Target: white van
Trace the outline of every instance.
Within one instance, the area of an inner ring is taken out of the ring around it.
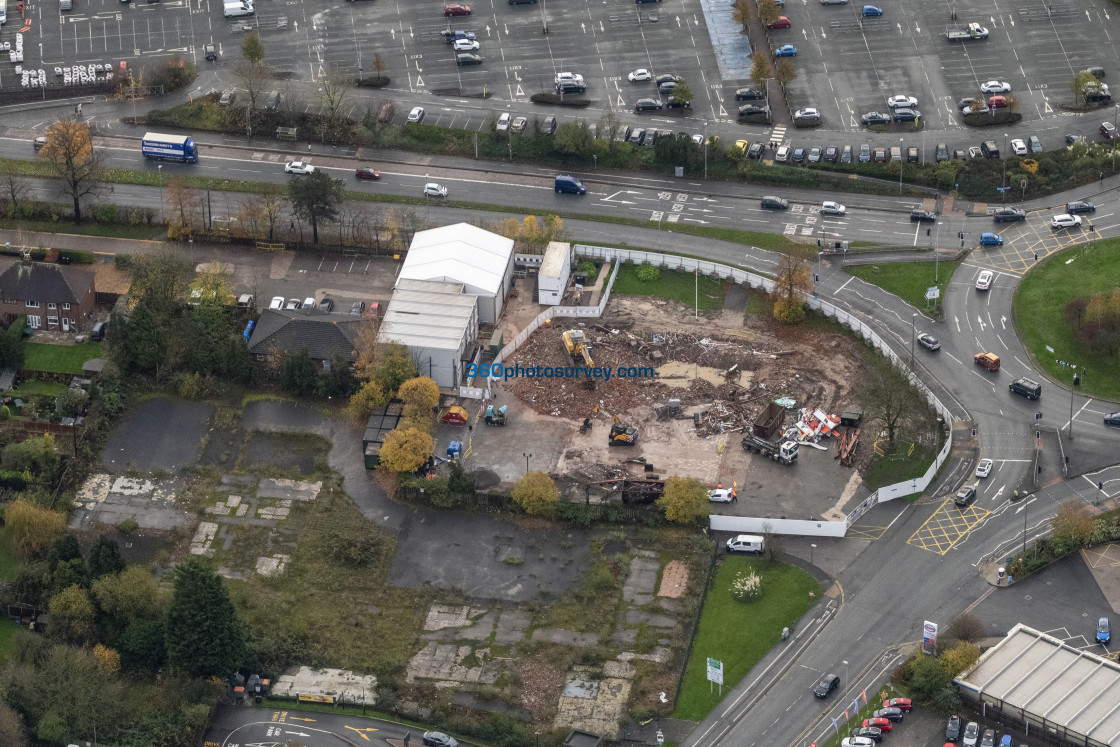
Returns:
[[[726,542],[727,552],[735,552],[761,554],[764,548],[764,537],[757,535],[744,535],[746,534],[733,537]]]
[[[247,0],[227,0],[224,4],[224,18],[253,15],[255,11],[252,3]]]

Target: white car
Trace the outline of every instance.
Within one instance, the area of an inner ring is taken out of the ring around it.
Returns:
[[[302,308],[313,310],[316,308],[316,303],[314,297],[306,297],[302,303]]]
[[[842,739],[841,747],[876,747],[876,743],[869,737],[860,737],[851,737]]]
[[[992,459],[985,458],[980,461],[976,470],[976,477],[985,478],[989,476],[994,465],[994,463]]]
[[[301,161],[287,162],[284,171],[289,174],[308,175],[315,171],[315,167],[309,163]]]
[[[453,46],[455,51],[463,51],[468,52],[478,50],[480,47],[479,43],[475,40],[471,39],[459,39],[454,42]]]
[[[427,183],[424,187],[423,193],[425,196],[446,197],[448,192],[447,187],[441,185],[437,183]]]
[[[708,501],[716,503],[726,503],[737,502],[737,488],[716,488],[708,491]]]
[[[496,128],[497,131],[508,131],[510,124],[512,115],[508,112],[506,112],[501,114],[497,121]]]
[[[917,98],[905,95],[896,95],[889,98],[887,102],[889,107],[894,108],[916,108],[918,105],[918,100]]]
[[[777,150],[775,156],[775,160],[779,162],[788,162],[790,155],[790,147],[785,145],[781,145]]]
[[[277,297],[273,297],[270,303],[268,308],[271,310],[279,310],[283,309],[285,303],[285,299],[282,295]]]
[[[1051,221],[1051,227],[1056,230],[1064,228],[1080,227],[1082,222],[1082,217],[1068,214],[1060,214],[1054,216]]]
[[[1011,90],[1011,85],[1007,82],[993,80],[986,82],[980,86],[980,90],[986,94],[996,94],[1009,93]]]
[[[692,139],[693,143],[698,146],[702,146],[704,143],[704,136],[701,134],[693,134]]]
[[[285,303],[284,308],[286,310],[299,310],[301,307],[301,303],[299,299],[294,298],[289,300]]]
[[[414,107],[410,112],[407,118],[407,122],[413,122],[418,123],[422,121],[425,111],[423,107]]]
[[[584,77],[580,74],[568,72],[559,72],[554,77],[554,83],[559,84],[562,82],[572,82],[582,84],[584,83]]]
[[[650,81],[652,78],[651,72],[646,69],[638,69],[628,74],[628,80],[631,82],[641,82]]]
[[[1010,146],[1014,155],[1028,155],[1028,149],[1025,143],[1022,139],[1014,139],[1010,141]]]
[[[985,291],[992,287],[992,278],[996,276],[993,275],[991,270],[984,270],[976,279],[976,290],[980,290]]]
[[[845,215],[846,209],[844,205],[831,201],[825,201],[822,205],[820,211],[822,215],[841,216]]]

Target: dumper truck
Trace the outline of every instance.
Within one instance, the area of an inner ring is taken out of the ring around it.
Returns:
[[[989,35],[989,30],[978,23],[970,23],[964,28],[950,29],[946,31],[946,38],[950,41],[961,41],[977,39],[986,39]]]
[[[787,465],[792,465],[798,459],[799,444],[792,440],[782,441],[773,441],[750,434],[747,434],[741,441],[743,449],[748,452],[754,452],[774,461]]]
[[[786,413],[786,409],[777,403],[771,402],[764,411],[761,412],[754,422],[752,430],[753,435],[757,436],[763,439],[770,439],[780,430],[783,424]]]

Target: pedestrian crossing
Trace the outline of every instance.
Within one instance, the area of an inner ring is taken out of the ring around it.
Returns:
[[[770,135],[770,142],[775,143],[779,145],[783,143],[786,135],[787,127],[783,125],[778,125],[773,128]]]

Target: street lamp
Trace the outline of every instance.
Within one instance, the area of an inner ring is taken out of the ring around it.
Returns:
[[[1006,194],[1007,190],[1006,177],[1007,149],[1007,142],[1008,134],[1005,132],[1003,136],[1004,140],[1004,148],[1001,154],[1001,159],[1003,162],[1003,175],[1001,185],[1002,202],[1005,204],[1006,200]]]
[[[509,159],[512,163],[512,126],[511,105],[507,104],[507,132],[509,144]]]
[[[814,564],[813,563],[813,552],[817,546],[815,543],[811,543],[810,546],[811,553],[810,554],[810,565]]]
[[[911,352],[911,357],[910,366],[912,370],[914,367],[915,347],[916,331],[916,322],[917,312],[912,313],[912,329]]]
[[[533,454],[529,453],[523,453],[524,458],[525,456],[526,462],[526,474],[529,470],[529,461]]]
[[[161,218],[165,217],[164,216],[164,195],[162,177],[162,164],[157,165],[157,170],[159,177],[160,188],[161,198]]]
[[[704,152],[704,178],[708,179],[708,137],[706,132],[708,123],[705,121],[703,124]]]
[[[899,178],[899,194],[902,195],[903,167],[904,162],[903,157],[903,148],[904,138],[900,138],[900,154],[899,169],[900,173]]]
[[[848,667],[849,663],[847,660],[843,660],[842,663],[845,669],[845,676],[844,680],[846,686],[848,683]]]
[[[938,273],[939,271],[938,254],[937,250],[939,247],[939,235],[940,227],[942,222],[938,221],[936,225],[935,248],[934,247],[935,263],[935,286],[938,282],[939,277]]]
[[[821,271],[821,259],[824,252],[818,251],[818,262],[817,271],[814,277],[814,295],[819,295],[817,288],[817,284],[819,281],[819,275]]]
[[[428,172],[425,175],[425,189],[424,189],[426,204],[426,216],[429,223],[430,223],[430,196],[427,189],[427,185],[430,180],[430,176]]]

